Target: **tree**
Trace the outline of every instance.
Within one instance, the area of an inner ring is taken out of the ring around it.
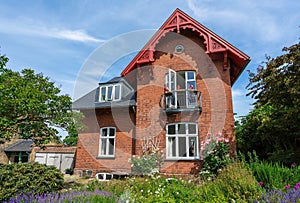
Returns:
[[[83,130],[85,126],[83,125],[82,120],[84,119],[84,115],[81,113],[77,111],[73,111],[73,121],[75,125],[74,124],[75,129],[74,129],[73,133],[70,133],[64,138],[63,143],[68,146],[76,146],[78,141],[78,131],[82,131]]]
[[[245,152],[253,149],[259,152],[258,155],[273,161],[279,161],[288,164],[300,160],[300,152],[299,148],[300,142],[300,58],[300,43],[299,43],[283,49],[283,54],[275,58],[267,57],[267,61],[264,66],[259,67],[256,74],[249,72],[250,82],[247,87],[249,91],[248,95],[252,96],[256,101],[254,105],[254,110],[249,113],[246,117],[242,119],[241,124],[237,126],[236,131],[238,139],[238,148]]]
[[[15,72],[5,67],[9,59],[3,55],[0,58],[0,141],[4,142],[11,139],[13,137],[19,137],[25,139],[32,139],[38,145],[55,138],[58,132],[56,128],[60,128],[66,130],[70,133],[76,134],[76,128],[71,107],[72,102],[70,97],[67,95],[62,95],[59,88],[55,86],[54,82],[51,82],[49,78],[42,75],[44,74],[36,74],[32,69],[24,69],[20,72]]]

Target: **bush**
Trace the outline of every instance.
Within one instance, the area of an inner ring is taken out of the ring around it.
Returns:
[[[57,191],[63,188],[63,174],[57,169],[53,166],[48,166],[36,163],[21,163],[17,164],[13,164],[5,165],[0,166],[0,201],[4,201],[10,199],[8,198],[14,197],[18,194],[25,193],[39,194],[52,192]]]
[[[140,156],[136,156],[129,160],[130,163],[134,172],[135,173],[139,175],[148,175],[156,173],[160,172],[159,171],[160,166],[163,164],[163,157],[161,153],[157,152],[154,153],[144,154]]]
[[[199,196],[203,201],[210,202],[213,198],[214,202],[232,202],[232,200],[240,202],[248,201],[256,199],[261,195],[262,191],[258,183],[255,178],[252,174],[250,170],[249,170],[241,163],[235,162],[237,163],[232,163],[225,167],[215,180],[206,182],[202,187],[199,187]]]
[[[96,189],[100,190],[104,190],[116,195],[119,197],[120,202],[201,202],[213,202],[217,203],[222,202],[232,202],[232,200],[239,202],[248,202],[259,198],[263,191],[249,169],[245,167],[242,163],[231,163],[225,167],[213,181],[207,181],[201,184],[198,183],[198,179],[193,178],[189,180],[184,180],[176,178],[165,178],[158,175],[153,175],[141,177],[135,177],[127,178],[124,180],[116,180],[104,182],[105,181],[93,181],[86,186],[86,190],[93,191]]]
[[[167,179],[158,175],[150,176],[146,178],[132,178],[128,180],[126,188],[130,191],[130,197],[126,200],[138,202],[199,202],[197,194],[197,189],[196,185],[190,182],[183,180],[172,178]]]
[[[150,175],[152,176],[136,177],[127,178],[124,180],[116,180],[104,182],[100,181],[93,181],[87,186],[86,190],[96,190],[94,189],[104,190],[113,193],[119,197],[119,202],[199,202],[199,199],[197,195],[197,186],[193,183],[188,181],[172,178],[167,179],[158,175]]]
[[[200,174],[204,179],[208,179],[216,177],[219,172],[223,168],[227,165],[232,161],[230,157],[230,147],[228,141],[222,138],[217,138],[221,136],[220,135],[216,135],[208,138],[204,144],[204,148],[203,153],[204,160],[202,168],[200,172]]]

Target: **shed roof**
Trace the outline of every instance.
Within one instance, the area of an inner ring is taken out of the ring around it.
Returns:
[[[47,147],[43,149],[39,147],[35,147],[34,150],[35,152],[40,153],[75,153],[76,151],[76,147],[59,146],[51,147],[49,147],[45,146]]]

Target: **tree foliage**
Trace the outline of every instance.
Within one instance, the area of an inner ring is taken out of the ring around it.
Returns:
[[[74,111],[72,112],[73,116],[73,120],[75,129],[73,130],[73,134],[72,132],[70,133],[64,138],[63,143],[68,146],[76,146],[78,141],[78,132],[84,130],[85,126],[83,125],[82,120],[84,119],[84,115],[81,113],[77,111]]]
[[[55,135],[58,133],[57,128],[60,128],[74,134],[76,133],[76,127],[71,108],[72,101],[68,95],[62,95],[59,88],[47,77],[43,76],[43,74],[36,74],[32,69],[24,69],[18,73],[5,67],[9,59],[5,56],[1,56],[0,61],[0,141],[3,142],[12,138],[20,136],[25,139],[33,139],[36,144],[40,144],[56,137]]]
[[[249,72],[250,80],[248,87],[249,92],[248,95],[252,96],[256,101],[254,108],[247,116],[242,119],[236,130],[238,143],[238,148],[244,152],[251,150],[256,150],[259,157],[265,158],[274,161],[278,161],[289,164],[300,160],[300,152],[299,148],[300,142],[300,58],[300,42],[287,48],[283,49],[283,54],[275,58],[267,57],[267,61],[264,66],[260,66],[255,73]]]

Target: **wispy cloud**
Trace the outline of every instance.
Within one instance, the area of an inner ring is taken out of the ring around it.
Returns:
[[[83,30],[54,30],[48,34],[51,34],[48,36],[60,39],[73,40],[73,41],[86,42],[92,42],[101,43],[105,41],[106,40],[99,39],[89,35]]]
[[[88,34],[85,30],[81,29],[76,29],[74,30],[65,28],[51,27],[43,25],[39,23],[29,23],[25,21],[13,20],[7,21],[7,19],[4,21],[0,20],[1,25],[0,29],[0,33],[4,33],[18,35],[36,36],[43,37],[53,38],[57,39],[74,41],[86,43],[101,43],[105,42],[105,40],[94,37]]]
[[[232,92],[232,96],[235,97],[244,96],[245,95],[245,91],[238,89],[233,89]]]

